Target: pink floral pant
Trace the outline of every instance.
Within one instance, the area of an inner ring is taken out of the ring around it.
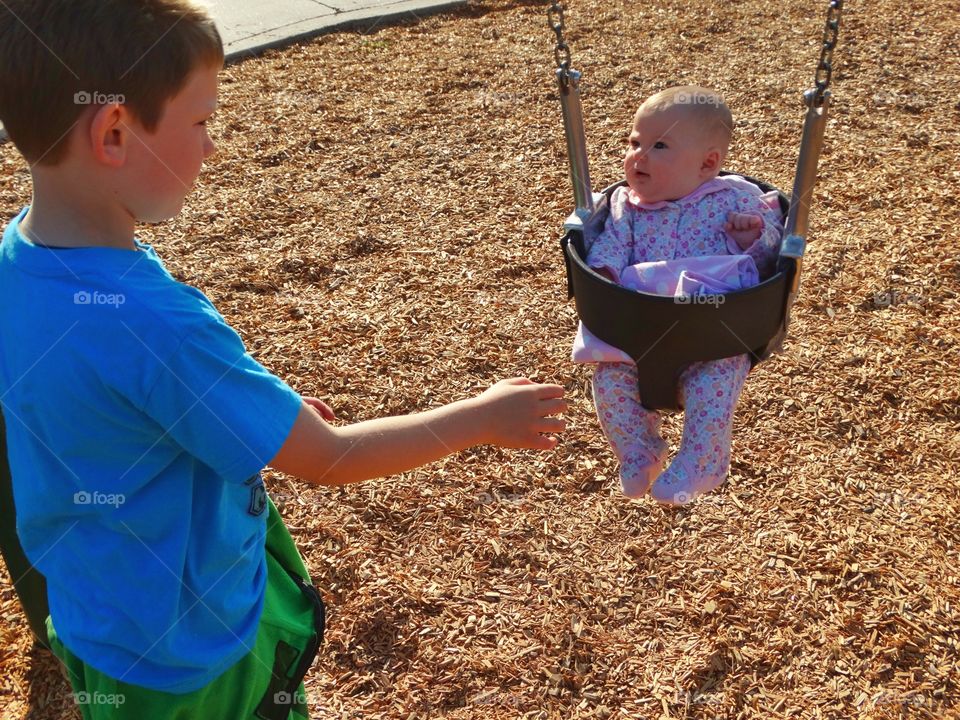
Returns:
[[[630,363],[598,363],[593,378],[594,399],[601,426],[620,463],[621,484],[626,495],[636,498],[650,492],[658,501],[674,504],[683,504],[699,494],[713,489],[723,482],[729,470],[732,422],[733,412],[750,367],[749,356],[742,355],[713,361],[694,363],[681,374],[678,384],[679,399],[685,410],[683,434],[679,451],[668,469],[661,474],[668,447],[660,435],[661,415],[642,407],[638,393],[636,366]]]

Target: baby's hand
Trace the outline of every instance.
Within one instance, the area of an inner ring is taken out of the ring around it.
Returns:
[[[725,232],[733,239],[742,250],[747,250],[762,234],[763,221],[759,215],[730,212],[728,216],[728,220],[724,227]]]

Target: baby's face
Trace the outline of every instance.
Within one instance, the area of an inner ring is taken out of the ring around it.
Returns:
[[[642,110],[637,113],[624,160],[624,170],[627,183],[642,202],[652,203],[665,200],[676,200],[690,193],[706,180],[715,175],[718,168],[704,165],[710,149],[693,121],[679,108],[671,108],[664,111],[651,112]]]

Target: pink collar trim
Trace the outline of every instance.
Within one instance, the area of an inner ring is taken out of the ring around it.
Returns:
[[[729,185],[725,180],[725,176],[718,176],[718,177],[707,180],[687,195],[675,200],[665,200],[652,203],[646,203],[640,200],[634,191],[628,188],[628,192],[627,199],[630,204],[640,209],[649,210],[657,210],[674,204],[678,204],[686,202],[694,202],[709,194],[725,189]]]

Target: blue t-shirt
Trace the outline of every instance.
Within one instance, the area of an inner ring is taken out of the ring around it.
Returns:
[[[172,693],[188,693],[208,684],[253,648],[265,591],[265,493],[259,471],[276,455],[292,428],[302,402],[299,395],[248,355],[241,340],[202,293],[173,279],[149,245],[137,243],[137,251],[107,248],[50,249],[28,242],[18,230],[24,211],[7,226],[0,249],[0,392],[5,420],[20,539],[28,558],[47,579],[51,615],[59,637],[72,652],[95,669],[122,681]]]

